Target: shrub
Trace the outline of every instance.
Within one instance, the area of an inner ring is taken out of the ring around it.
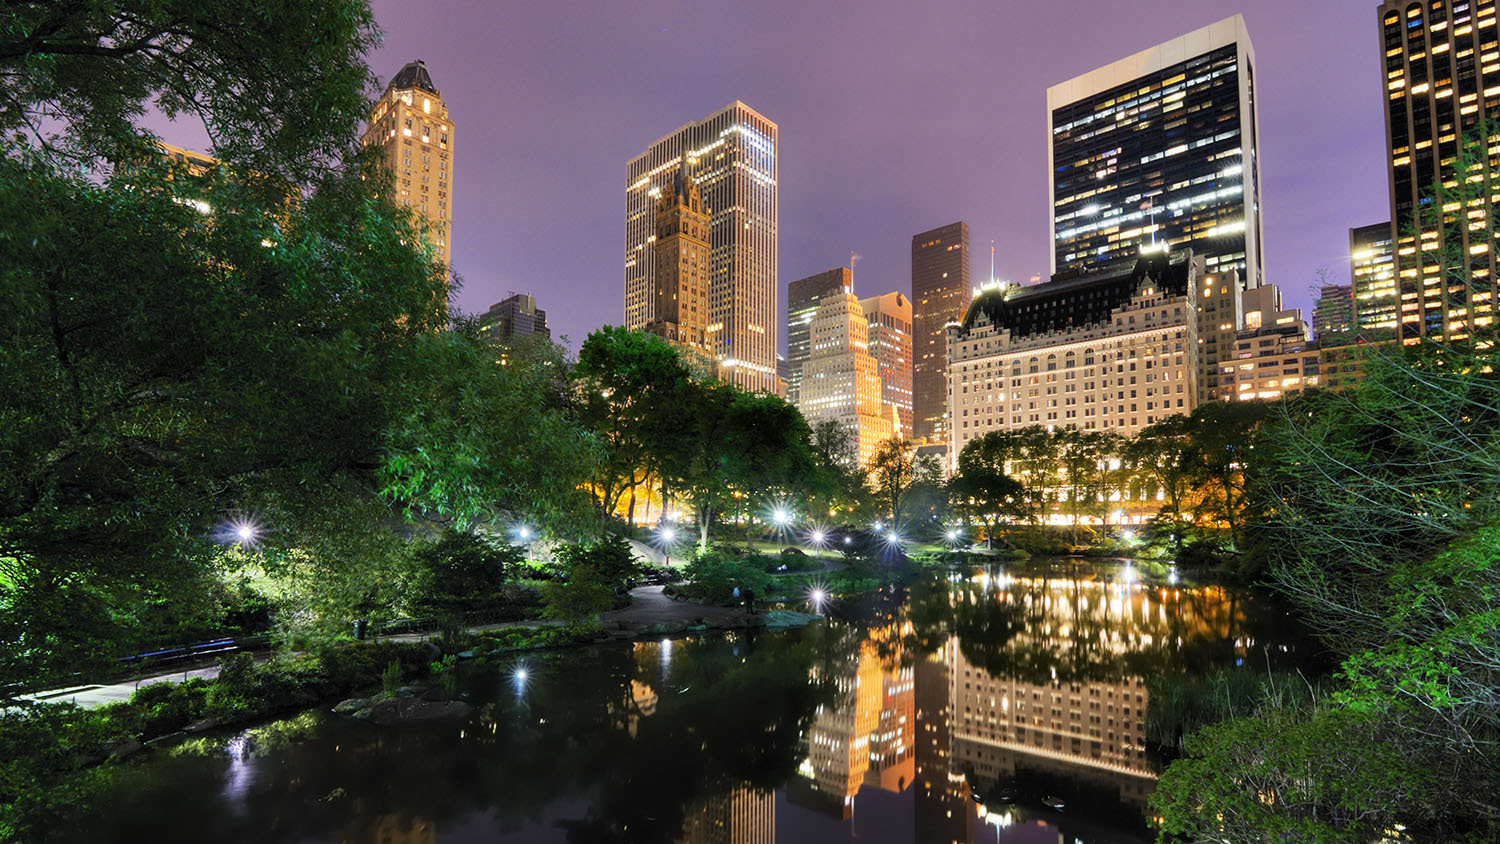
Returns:
[[[429,668],[432,678],[447,696],[452,697],[457,694],[459,677],[457,668],[458,658],[453,654],[447,654],[439,661],[430,661]]]
[[[570,577],[578,567],[589,567],[612,589],[624,589],[642,575],[643,567],[626,539],[618,534],[611,534],[599,542],[561,546],[557,551],[557,556]]]
[[[684,574],[688,582],[678,590],[687,597],[703,603],[728,606],[736,603],[733,594],[736,587],[740,588],[742,597],[746,591],[752,592],[758,599],[763,599],[770,590],[772,579],[762,568],[749,560],[729,559],[711,552],[697,558],[685,567]]]
[[[510,577],[517,574],[525,559],[524,549],[477,535],[449,530],[436,541],[420,548],[414,554],[420,572],[416,605],[420,612],[459,613],[491,611],[503,605],[503,586]]]
[[[403,673],[401,662],[392,659],[381,674],[382,692],[383,697],[395,697],[402,683]]]
[[[560,583],[548,583],[541,586],[546,607],[543,615],[549,618],[563,620],[574,624],[597,623],[599,615],[608,610],[614,605],[615,591],[603,576],[589,565],[579,564],[572,566],[568,581]]]

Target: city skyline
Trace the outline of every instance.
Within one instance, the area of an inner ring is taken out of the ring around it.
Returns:
[[[558,318],[552,332],[575,348],[590,329],[619,322],[619,167],[664,132],[739,99],[781,124],[783,146],[779,277],[790,281],[838,264],[858,251],[863,290],[907,290],[910,235],[960,218],[970,222],[974,244],[996,240],[997,275],[1022,281],[1046,273],[1049,255],[1045,96],[1047,87],[1236,13],[1243,13],[1260,57],[1266,280],[1282,285],[1290,304],[1310,310],[1319,266],[1348,282],[1347,230],[1383,220],[1387,195],[1377,1],[1317,4],[1168,3],[1151,16],[1111,4],[1083,2],[1021,12],[952,9],[917,19],[908,7],[825,5],[720,9],[668,5],[651,14],[605,8],[585,18],[545,6],[523,11],[501,31],[491,26],[483,4],[457,2],[420,10],[381,0],[373,5],[387,38],[369,59],[384,84],[408,61],[424,58],[464,130],[465,182],[454,198],[461,229],[452,262],[465,283],[455,302],[466,312],[479,313],[511,290],[534,290]],[[160,128],[164,140],[197,149],[205,145],[183,126]],[[1034,33],[996,55],[991,44],[1018,25]],[[911,105],[902,121],[883,119],[879,109]],[[989,276],[981,259],[974,278]]]

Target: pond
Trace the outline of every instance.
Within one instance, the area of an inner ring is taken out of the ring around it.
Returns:
[[[1126,842],[1147,840],[1145,804],[1163,764],[1147,743],[1152,678],[1198,679],[1217,671],[1321,671],[1317,647],[1268,596],[1239,587],[1142,584],[1128,566],[1059,562],[1026,567],[940,571],[831,608],[829,619],[790,633],[727,634],[538,653],[468,667],[464,693],[479,709],[465,721],[383,728],[320,711],[157,750],[117,770],[111,787],[74,813],[71,827],[53,830],[53,840],[103,842],[588,842],[969,842]]]

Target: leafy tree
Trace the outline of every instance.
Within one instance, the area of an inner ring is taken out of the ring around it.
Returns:
[[[547,618],[567,621],[573,624],[598,624],[599,616],[614,606],[615,592],[605,577],[595,569],[586,564],[573,567],[565,581],[542,583],[541,588],[546,607],[544,614]]]
[[[448,529],[436,541],[420,547],[414,551],[420,579],[418,583],[422,608],[451,613],[460,613],[490,608],[503,601],[500,594],[502,585],[514,576],[516,568],[527,560],[524,549],[510,544],[496,542],[478,534]]]
[[[146,135],[134,123],[149,104],[171,117],[186,114],[203,121],[218,157],[248,170],[302,184],[340,162],[365,117],[373,83],[363,55],[380,40],[371,10],[365,0],[223,0],[209,4],[182,0],[101,0],[97,2],[50,2],[17,0],[0,11],[0,135],[24,134],[32,145],[86,163],[121,160],[122,153]]]
[[[1180,551],[1186,522],[1190,521],[1194,501],[1193,466],[1189,459],[1188,445],[1191,419],[1183,414],[1166,417],[1144,429],[1124,446],[1124,458],[1145,481],[1147,494],[1161,491],[1163,503],[1155,518],[1156,523],[1169,527],[1176,549]]]
[[[628,541],[620,534],[612,533],[594,543],[564,545],[557,549],[557,556],[569,572],[578,567],[589,567],[614,590],[624,589],[640,575],[642,568]]]
[[[997,523],[1003,520],[1027,518],[1029,511],[1025,488],[1006,473],[1006,465],[1010,457],[1010,439],[1005,431],[992,431],[967,443],[958,458],[956,472],[949,481],[948,488],[953,509],[967,521],[977,521],[986,526],[986,541],[991,542]]]
[[[1064,428],[1055,432],[1061,477],[1066,496],[1064,504],[1073,524],[1073,541],[1076,545],[1082,516],[1101,514],[1105,509],[1105,492],[1109,459],[1120,451],[1118,438],[1106,433]]]
[[[819,471],[818,476],[822,483],[810,491],[828,505],[827,509],[859,510],[865,505],[868,493],[859,465],[857,440],[848,428],[829,418],[813,426],[810,446]]]
[[[892,438],[881,443],[867,468],[872,494],[883,514],[899,530],[907,513],[910,494],[921,484],[940,484],[941,470],[936,458],[929,455],[919,455],[911,442],[897,438]]]
[[[1188,457],[1192,466],[1192,476],[1201,494],[1199,513],[1227,524],[1232,542],[1242,544],[1251,499],[1247,492],[1247,470],[1253,466],[1256,430],[1272,408],[1267,402],[1209,402],[1196,408],[1188,420]]]
[[[1046,517],[1050,508],[1058,472],[1059,442],[1047,429],[1039,425],[1033,425],[1010,431],[1012,460],[1016,478],[1023,484],[1028,502],[1028,513],[1033,524]]]

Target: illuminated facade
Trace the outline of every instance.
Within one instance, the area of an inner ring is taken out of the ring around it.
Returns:
[[[1318,344],[1310,339],[1309,331],[1300,309],[1283,309],[1280,289],[1273,284],[1244,292],[1245,329],[1238,334],[1233,359],[1221,363],[1222,385],[1235,400],[1278,400],[1290,394],[1321,386],[1321,365]]]
[[[777,392],[777,126],[739,101],[724,109],[662,137],[627,164],[625,200],[624,321],[627,328],[643,329],[657,318],[654,292],[657,201],[684,167],[700,192],[709,220],[709,290],[706,341],[721,377],[751,391]]]
[[[723,795],[718,796],[686,811],[683,831],[676,844],[775,844],[775,793],[770,791],[756,791],[746,786]]]
[[[913,430],[915,438],[944,442],[950,429],[946,418],[947,374],[946,325],[962,318],[971,298],[969,233],[967,223],[960,221],[912,236],[913,364]]]
[[[1350,275],[1354,301],[1356,332],[1358,336],[1369,339],[1385,339],[1395,337],[1399,322],[1398,294],[1390,222],[1350,229]]]
[[[538,307],[535,297],[525,294],[515,294],[494,305],[479,317],[479,327],[484,336],[493,343],[506,344],[513,342],[517,337],[538,336],[550,338],[550,330],[546,322],[546,312]]]
[[[883,405],[895,409],[897,425],[896,436],[906,439],[913,438],[912,304],[910,300],[897,291],[879,296],[862,299],[860,303],[867,320],[869,348],[876,361],[881,384],[881,400]]]
[[[992,430],[1008,430],[1037,425],[1107,431],[1129,436],[1169,415],[1190,414],[1199,401],[1199,285],[1217,285],[1212,276],[1200,276],[1201,264],[1190,252],[1179,255],[1160,253],[1140,258],[1135,267],[1114,275],[1087,275],[1031,286],[988,291],[975,300],[961,326],[949,328],[949,405],[954,427],[948,443],[948,465],[951,472],[965,443]]]
[[[707,360],[711,354],[708,339],[710,289],[709,276],[709,217],[704,208],[699,190],[684,167],[679,171],[670,191],[662,191],[657,203],[654,245],[653,316],[644,328],[692,356]]]
[[[395,75],[374,107],[362,143],[380,149],[386,167],[392,175],[392,187],[396,204],[411,208],[426,225],[437,257],[447,267],[451,261],[453,124],[442,96],[434,84],[424,63],[419,60],[407,64]]]
[[[794,281],[788,285],[787,302],[788,307],[787,326],[788,347],[786,361],[787,400],[795,406],[799,403],[803,369],[810,353],[812,319],[820,300],[825,296],[852,293],[852,270],[840,267]]]
[[[879,364],[870,347],[868,320],[858,299],[851,293],[823,296],[810,323],[810,352],[802,371],[798,408],[812,427],[828,419],[838,422],[856,440],[859,465],[865,466],[877,451],[880,443],[893,437],[896,429],[896,409],[883,404]]]
[[[1190,246],[1212,275],[1236,270],[1248,288],[1261,284],[1261,236],[1254,51],[1241,16],[1236,15],[1047,89],[1053,274],[1066,269],[1095,269],[1134,259],[1142,244],[1166,243],[1176,250]]]

